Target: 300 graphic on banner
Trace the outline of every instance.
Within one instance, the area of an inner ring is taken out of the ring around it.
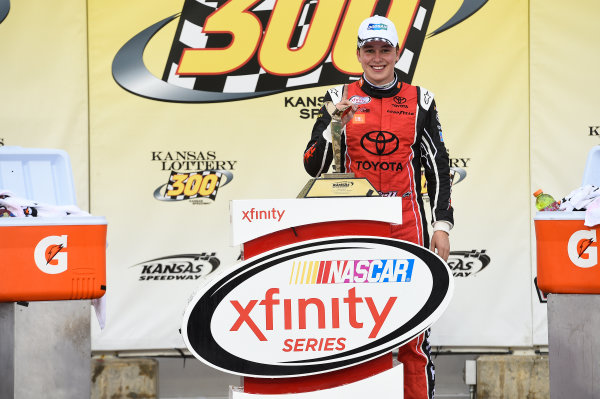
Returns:
[[[167,101],[201,103],[239,100],[269,95],[295,89],[351,82],[351,75],[359,75],[362,71],[355,54],[357,28],[362,20],[373,14],[385,15],[394,22],[399,32],[407,32],[401,39],[402,53],[398,66],[401,81],[411,82],[428,27],[435,0],[336,0],[324,1],[294,0],[279,1],[237,0],[215,2],[187,0],[180,15],[173,15],[153,24],[130,39],[116,54],[112,66],[114,80],[127,91],[148,98]],[[143,57],[144,50],[156,33],[177,18],[179,22],[162,78],[155,77],[144,64]],[[451,19],[430,34],[435,35],[461,22],[476,12],[488,0],[472,0],[465,3]]]
[[[218,170],[210,170],[198,172],[182,172],[172,171],[166,184],[157,188],[154,195],[156,199],[164,201],[172,201],[185,200],[197,198],[208,198],[215,201],[219,186],[230,182],[233,176],[230,171]],[[161,194],[162,188],[166,186],[164,195]],[[226,179],[225,183],[221,183],[224,175]]]
[[[216,192],[221,176],[221,175],[216,172],[212,172],[208,174],[190,173],[173,173],[170,178],[171,186],[170,184],[171,189],[167,190],[165,196],[173,198],[183,194],[189,198],[193,198],[198,196],[203,197],[210,197],[213,193],[216,197]]]
[[[304,0],[286,0],[285,6],[278,4],[274,7],[268,27],[264,30],[258,18],[247,10],[259,1],[255,0],[239,0],[228,2],[207,18],[204,24],[204,32],[230,32],[232,36],[231,45],[222,49],[184,49],[177,74],[182,75],[223,74],[240,68],[256,53],[261,66],[267,72],[276,75],[285,76],[301,74],[313,69],[324,60],[331,46],[332,61],[339,71],[350,74],[358,74],[361,70],[354,54],[356,46],[355,30],[358,25],[374,8],[376,0],[365,0],[355,1],[337,0],[319,2],[313,14],[312,20],[301,47],[297,48],[289,48],[289,41],[304,10]],[[393,1],[389,8],[388,17],[402,26],[408,26],[418,1]],[[348,10],[342,14],[346,5]],[[335,32],[340,32],[336,39]]]

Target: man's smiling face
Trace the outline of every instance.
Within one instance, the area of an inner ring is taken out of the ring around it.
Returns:
[[[400,56],[400,50],[383,41],[369,41],[357,50],[357,58],[361,65],[367,79],[371,83],[375,85],[383,85],[392,81],[394,77],[394,67]]]

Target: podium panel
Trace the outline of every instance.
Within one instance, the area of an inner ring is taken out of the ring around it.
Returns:
[[[391,368],[355,382],[336,386],[332,388],[319,388],[315,390],[307,392],[280,394],[275,393],[269,394],[269,399],[362,399],[370,397],[380,399],[403,399],[403,365],[399,364],[398,366]],[[243,390],[236,388],[231,388],[230,395],[231,399],[255,399],[264,398],[264,393],[257,393],[249,392],[247,386],[248,382],[245,380]]]
[[[426,330],[445,311],[453,291],[452,274],[444,261],[429,250],[411,242],[390,238],[393,224],[401,223],[401,198],[345,198],[232,201],[233,244],[242,244],[243,261],[223,271],[200,288],[186,310],[182,328],[184,341],[192,354],[211,367],[243,376],[243,388],[231,391],[232,397],[252,397],[244,395],[285,395],[289,397],[318,398],[327,391],[331,398],[341,392],[348,398],[347,386],[365,387],[365,394],[376,391],[379,379],[402,373],[402,368],[394,365],[392,351]],[[394,378],[395,385],[386,383],[386,388],[396,399],[403,390],[402,378]]]

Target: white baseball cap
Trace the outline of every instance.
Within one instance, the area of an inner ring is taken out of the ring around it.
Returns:
[[[383,41],[389,44],[393,47],[397,46],[399,42],[397,32],[395,26],[392,21],[384,17],[377,15],[375,15],[364,20],[361,24],[358,31],[358,38],[357,47],[360,48],[366,43],[372,41]]]

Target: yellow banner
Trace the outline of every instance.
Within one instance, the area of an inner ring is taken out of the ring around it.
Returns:
[[[0,0],[0,51],[2,62],[0,66],[0,146],[13,146],[60,149],[67,151],[70,157],[75,183],[78,206],[83,209],[88,209],[88,119],[86,3],[73,0],[60,0],[52,2],[27,2]]]

